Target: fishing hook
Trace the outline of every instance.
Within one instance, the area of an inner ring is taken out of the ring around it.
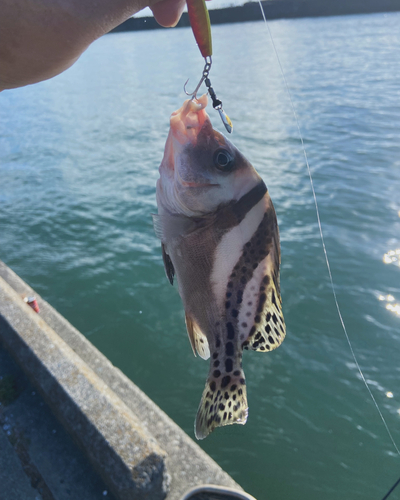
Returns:
[[[205,60],[205,65],[203,69],[202,76],[201,80],[200,81],[193,92],[189,94],[186,90],[186,86],[189,80],[189,79],[185,82],[184,87],[184,91],[186,95],[191,96],[191,99],[195,99],[197,95],[197,93],[202,84],[208,77],[211,67],[212,63],[212,59],[210,55],[204,58]]]
[[[228,133],[231,133],[233,129],[233,125],[230,119],[226,114],[222,108],[222,102],[218,99],[214,90],[211,85],[211,82],[209,78],[210,68],[211,70],[212,60],[210,56],[205,57],[205,64],[201,78],[193,93],[188,93],[186,90],[186,86],[189,80],[186,81],[184,85],[184,91],[186,95],[191,96],[191,100],[195,99],[200,88],[204,81],[207,88],[213,103],[213,108],[219,112],[221,119]]]

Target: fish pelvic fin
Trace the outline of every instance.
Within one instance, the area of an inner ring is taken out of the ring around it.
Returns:
[[[172,262],[170,257],[166,251],[165,246],[162,242],[162,253],[165,271],[167,277],[171,285],[173,285],[175,273],[175,270]]]
[[[239,369],[234,371],[235,375],[231,373],[221,373],[217,378],[218,370],[211,372],[205,386],[195,422],[195,435],[198,440],[203,439],[209,435],[215,428],[237,423],[243,425],[247,422],[248,410],[246,387],[243,370]]]
[[[202,358],[206,360],[210,357],[210,353],[208,341],[206,335],[202,331],[197,323],[191,315],[185,312],[185,318],[187,330],[189,338],[192,348],[194,354],[196,357],[196,352]]]
[[[259,296],[259,301],[254,323],[250,330],[248,338],[243,344],[243,349],[248,349],[261,352],[267,352],[277,348],[283,341],[286,334],[286,328],[282,311],[281,297],[279,291],[276,278],[266,275],[261,285],[264,290]]]

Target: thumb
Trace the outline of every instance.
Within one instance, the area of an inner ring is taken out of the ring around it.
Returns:
[[[163,0],[150,6],[156,20],[161,26],[168,27],[174,27],[178,22],[180,18],[186,3],[185,0]]]

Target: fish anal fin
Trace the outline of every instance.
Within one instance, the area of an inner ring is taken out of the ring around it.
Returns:
[[[193,352],[196,357],[196,352],[202,358],[206,360],[210,357],[210,352],[207,338],[200,328],[197,323],[190,314],[186,313],[185,316],[187,330]]]
[[[275,281],[267,278],[261,288],[265,290],[260,290],[258,307],[256,313],[253,326],[250,329],[248,338],[243,344],[243,348],[261,352],[267,352],[277,348],[284,340],[286,333],[286,329],[281,306],[281,297],[275,286]],[[266,281],[270,284],[265,287]]]
[[[239,424],[243,425],[247,422],[248,410],[247,397],[245,381],[243,372],[240,368],[240,376],[232,376],[232,374],[222,373],[217,379],[211,374],[208,379],[204,390],[198,411],[195,424],[195,434],[197,439],[203,439],[212,432],[215,428],[233,424]]]
[[[175,270],[172,262],[170,257],[167,253],[165,249],[165,246],[162,242],[162,253],[165,271],[168,279],[170,282],[172,286],[173,284],[175,274]]]

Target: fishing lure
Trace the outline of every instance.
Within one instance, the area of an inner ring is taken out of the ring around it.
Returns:
[[[212,63],[212,41],[210,20],[208,11],[204,0],[187,0],[188,13],[189,19],[195,39],[201,53],[205,60],[205,64],[200,81],[192,93],[186,92],[187,80],[184,87],[185,93],[195,100],[198,90],[204,81],[211,98],[213,104],[213,108],[217,110],[228,133],[232,133],[233,125],[229,117],[224,111],[222,107],[222,101],[218,99],[209,79],[209,75]]]

